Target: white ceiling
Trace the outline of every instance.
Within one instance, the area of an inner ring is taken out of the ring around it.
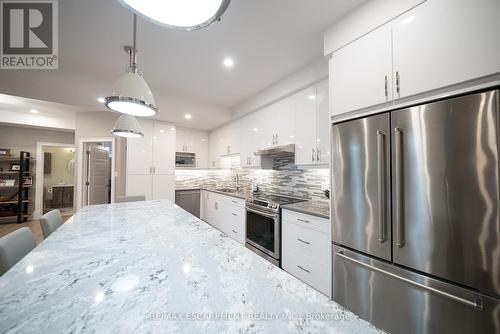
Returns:
[[[139,66],[152,89],[160,109],[159,119],[170,121],[183,126],[206,129],[213,129],[231,118],[231,109],[284,77],[322,57],[323,49],[323,30],[365,0],[232,0],[230,5],[221,22],[199,31],[187,32],[167,29],[139,18],[138,34]],[[15,95],[79,106],[87,110],[105,110],[95,99],[107,94],[114,79],[126,69],[128,58],[122,49],[124,45],[131,44],[132,26],[132,14],[116,0],[59,0],[59,70],[0,70],[0,93]],[[222,67],[222,61],[225,56],[232,56],[236,62],[234,68],[229,71]],[[194,117],[189,122],[183,118],[184,113],[191,113]]]

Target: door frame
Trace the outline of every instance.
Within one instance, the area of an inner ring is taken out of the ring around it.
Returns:
[[[44,159],[43,148],[44,146],[70,148],[77,149],[74,143],[67,144],[63,143],[48,142],[38,141],[37,143],[36,156],[35,173],[36,178],[35,185],[35,206],[33,214],[33,219],[40,219],[43,214],[43,175]],[[73,208],[75,211],[76,205],[75,201],[73,201]],[[75,162],[76,160],[76,150],[75,152]],[[76,189],[74,186],[74,196]],[[74,173],[74,181],[76,175]]]
[[[112,151],[111,174],[111,203],[114,203],[115,198],[116,168],[115,170],[116,158],[116,137],[89,137],[87,138],[79,138],[78,142],[77,153],[77,176],[76,199],[76,211],[83,207],[84,180],[84,166],[85,158],[84,145],[87,143],[112,142]]]

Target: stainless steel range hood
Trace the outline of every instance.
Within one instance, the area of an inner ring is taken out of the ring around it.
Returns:
[[[286,144],[288,145],[274,146],[267,148],[262,149],[254,153],[257,155],[264,157],[268,157],[274,159],[276,159],[294,157],[295,151],[295,144]]]

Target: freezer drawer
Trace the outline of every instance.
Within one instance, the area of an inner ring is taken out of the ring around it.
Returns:
[[[393,334],[403,333],[428,334],[457,333],[500,333],[500,300],[406,270],[396,266],[360,254],[340,247],[333,247],[333,300],[376,326]]]
[[[332,234],[335,242],[360,251],[390,261],[391,257],[390,176],[390,150],[389,113],[378,115],[333,125],[332,130],[332,217],[333,229]]]
[[[499,141],[498,90],[470,95],[397,111],[391,113],[392,143],[393,247],[393,261],[403,266],[470,287],[485,293],[500,297],[500,231],[499,208]]]

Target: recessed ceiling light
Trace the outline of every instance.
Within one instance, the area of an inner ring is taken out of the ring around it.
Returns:
[[[314,100],[316,99],[316,95],[312,94],[309,96],[309,99]]]
[[[186,114],[184,115],[185,119],[191,119],[192,117],[192,115],[190,114]]]
[[[225,58],[223,61],[224,66],[227,68],[232,68],[234,65],[234,60],[231,58]]]
[[[30,112],[34,114],[38,114],[39,112],[39,111],[35,109],[31,109]]]
[[[97,100],[99,103],[105,103],[105,98],[103,97],[98,97]]]
[[[255,132],[258,132],[260,130],[257,128],[253,128],[254,133]]]

